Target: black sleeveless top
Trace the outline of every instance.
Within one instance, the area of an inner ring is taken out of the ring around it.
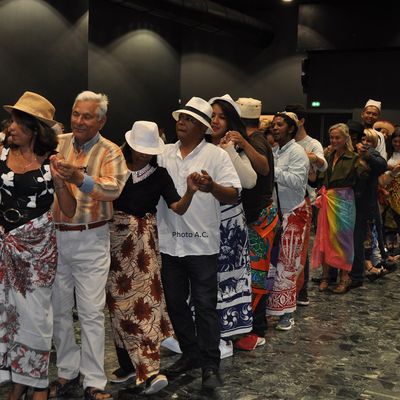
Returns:
[[[13,172],[7,165],[7,160],[10,149],[2,147],[0,158],[0,223],[7,232],[49,211],[54,199],[54,190],[52,178],[50,170],[50,161],[48,157],[40,167],[40,168],[20,174]],[[7,221],[9,219],[15,222]]]

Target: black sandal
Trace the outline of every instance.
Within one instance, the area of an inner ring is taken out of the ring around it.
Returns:
[[[373,266],[367,270],[366,277],[370,282],[373,282],[385,275],[385,272],[383,268],[377,268],[374,266]],[[379,270],[376,272],[371,272],[372,268],[373,269]]]
[[[78,376],[64,383],[61,383],[58,379],[52,382],[49,387],[48,390],[48,399],[52,398],[65,397],[69,396],[70,392],[75,388],[79,386],[80,382],[80,374],[78,374]]]
[[[87,387],[84,391],[84,400],[113,400],[113,395],[101,389],[96,388],[92,387]],[[105,395],[107,396],[102,396]]]

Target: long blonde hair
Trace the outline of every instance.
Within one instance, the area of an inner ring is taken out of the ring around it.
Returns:
[[[349,129],[347,125],[343,123],[339,123],[334,125],[329,128],[329,133],[330,135],[331,131],[336,129],[339,130],[343,137],[346,139],[345,146],[348,150],[353,151],[355,151],[354,150],[349,132]]]
[[[364,132],[362,136],[365,136],[368,141],[369,139],[372,143],[372,145],[375,149],[376,148],[378,144],[379,138],[375,130],[371,128],[368,128],[364,130]]]

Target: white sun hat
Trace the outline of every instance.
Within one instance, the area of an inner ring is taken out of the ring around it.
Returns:
[[[177,110],[172,112],[172,115],[175,120],[178,121],[179,115],[182,113],[190,115],[206,126],[207,128],[211,129],[211,124],[212,108],[208,102],[201,98],[197,97],[192,97],[186,104],[185,106]]]
[[[128,145],[134,150],[141,153],[154,155],[161,154],[164,150],[165,145],[163,141],[160,137],[158,127],[156,123],[149,121],[136,121],[133,125],[131,130],[125,133],[125,138]]]

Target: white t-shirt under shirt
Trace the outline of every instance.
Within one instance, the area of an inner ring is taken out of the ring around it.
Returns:
[[[167,207],[166,203],[161,199],[157,208],[157,217],[160,251],[169,255],[181,257],[192,255],[209,255],[218,253],[220,246],[220,203],[212,194],[198,191],[194,195],[190,206],[185,214],[181,216],[175,213]],[[201,173],[203,169],[210,175],[215,182],[223,186],[234,187],[240,191],[241,187],[240,181],[228,154],[220,148],[203,140],[192,152],[183,159],[180,150],[180,142],[166,145],[164,152],[158,156],[158,164],[166,169],[172,178],[179,195],[183,197],[187,187],[187,176],[193,172]]]

